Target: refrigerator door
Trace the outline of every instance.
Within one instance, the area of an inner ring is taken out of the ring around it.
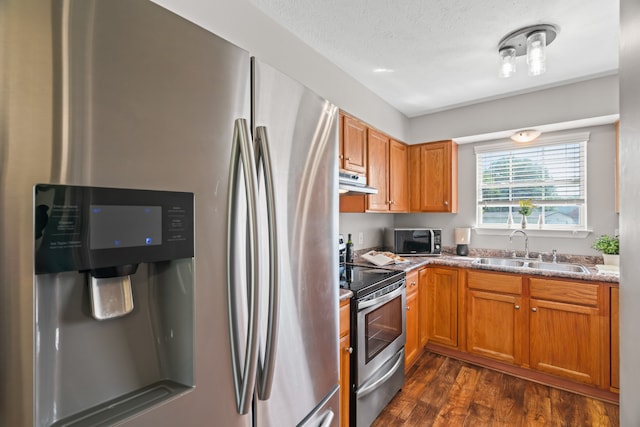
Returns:
[[[253,59],[253,127],[257,146],[268,139],[275,204],[275,237],[278,255],[275,259],[279,286],[275,296],[279,299],[278,317],[270,323],[278,325],[277,331],[269,336],[269,277],[274,267],[270,265],[268,254],[273,252],[268,234],[268,174],[259,169],[260,250],[263,255],[260,262],[261,304],[261,373],[256,402],[257,426],[295,426],[307,419],[325,402],[335,402],[335,406],[328,409],[337,415],[326,425],[338,425],[338,399],[330,399],[338,383],[338,295],[337,212],[338,208],[337,173],[337,110],[335,106],[271,67]],[[264,364],[270,349],[275,355],[272,372]],[[271,388],[267,379],[273,374]],[[324,422],[332,417],[322,416]]]
[[[130,417],[116,421],[122,426],[251,426],[253,414],[240,415],[236,409],[229,338],[226,282],[226,234],[229,173],[234,124],[237,118],[250,118],[250,57],[244,51],[146,0],[5,0],[0,15],[0,46],[4,76],[0,93],[0,121],[4,130],[0,139],[0,208],[4,219],[0,225],[0,250],[4,254],[0,263],[0,380],[0,426],[47,426],[97,402],[109,399],[124,384],[124,390],[143,384],[146,373],[162,365],[151,350],[144,350],[149,357],[140,358],[141,342],[156,346],[158,341],[175,339],[171,333],[151,339],[130,328],[122,328],[121,348],[103,347],[124,357],[100,357],[101,364],[87,356],[76,369],[63,361],[74,349],[81,355],[83,347],[66,347],[64,331],[82,329],[84,336],[97,335],[117,324],[87,319],[88,292],[78,273],[63,288],[52,282],[54,298],[38,302],[56,304],[66,311],[52,314],[53,324],[36,324],[36,289],[33,271],[33,186],[38,182],[193,192],[195,208],[195,274],[195,289],[185,290],[195,305],[195,317],[183,321],[195,323],[195,337],[186,354],[191,354],[194,387],[157,405],[133,411]],[[37,409],[34,360],[42,350],[41,332],[57,338],[58,330],[46,332],[46,328],[60,328],[60,339],[50,351],[59,371],[42,399],[51,403]],[[153,332],[154,313],[139,313],[141,329]],[[78,372],[89,372],[94,378],[78,378]]]

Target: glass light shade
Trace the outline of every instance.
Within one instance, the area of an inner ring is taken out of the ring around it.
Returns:
[[[532,76],[540,75],[546,71],[546,60],[545,56],[546,40],[546,31],[538,31],[531,34],[527,37],[527,48],[526,50],[527,54],[528,74]]]
[[[507,78],[514,74],[516,70],[516,52],[515,48],[510,48],[506,48],[500,49],[499,54],[500,59],[499,78]]]
[[[520,130],[515,133],[510,137],[513,141],[521,143],[527,143],[533,141],[541,135],[541,132],[534,129],[526,129],[524,130]]]
[[[469,244],[470,242],[471,228],[466,227],[464,228],[455,228],[454,231],[454,235],[455,243],[459,245],[464,244]]]

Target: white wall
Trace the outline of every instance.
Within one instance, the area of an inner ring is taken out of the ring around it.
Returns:
[[[153,0],[153,1],[220,36],[245,50],[307,86],[339,107],[395,138],[403,141],[407,140],[408,119],[358,82],[269,18],[247,0]]]
[[[352,240],[354,244],[354,250],[381,246],[383,241],[383,230],[386,228],[392,228],[394,223],[394,215],[381,213],[342,213],[339,217],[339,232],[344,235],[345,241],[348,233],[352,233]],[[362,232],[364,240],[362,244],[358,241],[358,233]]]
[[[596,251],[590,248],[594,235],[613,234],[618,227],[618,216],[615,212],[614,186],[615,160],[615,133],[614,124],[579,129],[590,133],[590,140],[587,146],[587,175],[588,225],[594,232],[585,238],[569,238],[537,237],[530,231],[529,246],[530,251],[550,253],[552,249],[557,249],[559,253],[590,255],[599,255]],[[476,194],[475,158],[474,147],[482,143],[459,145],[458,150],[458,181],[459,179],[458,191],[459,214],[395,214],[395,227],[413,227],[424,226],[443,228],[443,245],[454,246],[453,231],[454,227],[474,226],[476,210],[475,200]],[[471,239],[470,247],[500,249],[510,248],[506,230],[502,235],[480,235],[473,231]],[[522,250],[523,246],[519,240],[512,246],[518,250]]]
[[[619,113],[618,88],[618,75],[613,75],[548,89],[435,113],[410,119],[409,139],[405,142],[410,144],[484,134],[513,129],[520,129],[610,115]]]

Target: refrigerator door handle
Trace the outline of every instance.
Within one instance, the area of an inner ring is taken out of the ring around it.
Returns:
[[[335,415],[333,411],[331,410],[327,410],[327,411],[323,417],[322,421],[319,427],[327,427],[331,426],[333,420]]]
[[[238,414],[244,415],[250,411],[256,377],[258,353],[259,311],[259,289],[258,282],[259,260],[257,239],[258,235],[257,201],[258,197],[258,184],[255,164],[255,156],[246,119],[237,119],[234,124],[233,141],[229,183],[227,221],[227,274],[229,329],[234,388]],[[238,338],[239,328],[239,313],[236,313],[236,304],[239,292],[235,289],[243,284],[238,283],[234,273],[235,267],[234,249],[236,244],[247,245],[249,265],[247,272],[249,285],[247,289],[248,319],[244,357],[240,359]],[[245,186],[244,190],[247,201],[247,224],[237,224],[237,206],[239,170],[241,164]],[[235,242],[234,233],[238,226],[246,227],[248,235],[248,242]]]
[[[266,196],[269,243],[269,296],[267,334],[265,348],[264,361],[261,356],[258,368],[258,398],[266,401],[270,396],[274,375],[277,350],[277,338],[279,314],[279,270],[278,243],[277,238],[278,234],[276,216],[275,195],[273,173],[267,130],[265,126],[258,126],[256,130],[256,143],[255,148],[258,173],[262,170],[264,176]]]

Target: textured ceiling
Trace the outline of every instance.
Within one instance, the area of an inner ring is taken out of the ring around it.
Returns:
[[[404,0],[250,0],[262,11],[400,111],[410,117],[525,92],[616,73],[618,66],[619,0]],[[527,76],[525,57],[517,57],[517,75],[508,79],[497,78],[498,64],[497,45],[503,36],[519,28],[542,23],[554,24],[560,28],[557,38],[547,49],[547,73],[536,77]],[[380,68],[394,70],[389,72],[373,72]]]

